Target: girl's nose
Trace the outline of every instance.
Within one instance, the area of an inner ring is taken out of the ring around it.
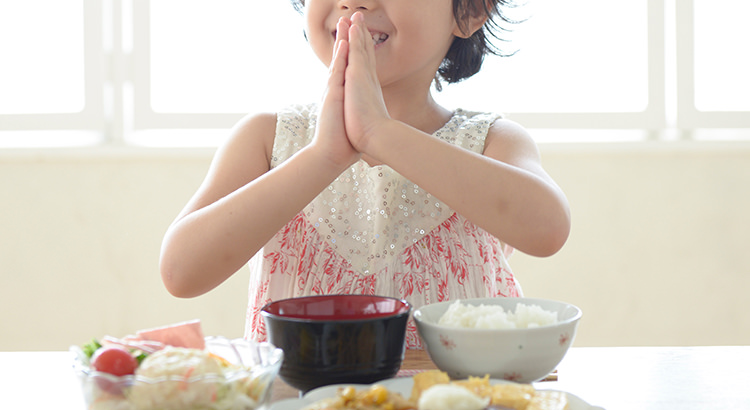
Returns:
[[[354,11],[361,10],[368,10],[371,6],[370,7],[371,0],[339,0],[339,8],[343,10],[350,10]]]

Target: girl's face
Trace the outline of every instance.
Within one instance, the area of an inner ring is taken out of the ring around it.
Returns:
[[[429,85],[452,42],[455,35],[460,34],[452,9],[452,0],[305,0],[306,35],[313,50],[321,61],[329,65],[336,37],[336,24],[341,16],[350,17],[357,11],[362,11],[367,26],[373,37],[375,45],[376,67],[379,79],[383,87],[400,80],[425,81]]]

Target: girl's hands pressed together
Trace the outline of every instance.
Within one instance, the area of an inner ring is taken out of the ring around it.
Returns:
[[[321,106],[314,144],[319,144],[323,152],[330,154],[330,158],[333,162],[348,165],[357,161],[366,150],[367,143],[380,121],[390,119],[386,108],[377,74],[374,44],[361,12],[356,12],[351,19],[343,17],[337,22],[336,39],[331,62],[329,66],[329,75],[327,87]]]
[[[344,90],[344,113],[347,135],[351,144],[361,153],[367,154],[367,145],[377,126],[384,121],[390,118],[387,111],[376,69],[375,47],[370,33],[365,23],[364,17],[361,12],[355,12],[352,17],[348,28],[349,46],[348,65],[347,63]]]
[[[345,77],[347,69],[347,60],[349,52],[348,32],[350,25],[348,19],[342,17],[337,24],[336,40],[329,69],[329,76],[327,86],[320,109],[315,138],[312,144],[321,148],[321,152],[327,155],[331,162],[340,166],[345,167],[357,161],[360,156],[359,152],[355,149],[348,138],[345,123]]]

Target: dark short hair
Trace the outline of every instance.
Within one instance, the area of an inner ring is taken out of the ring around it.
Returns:
[[[494,44],[493,39],[502,43],[507,41],[502,35],[510,30],[510,25],[521,22],[512,18],[507,14],[508,9],[518,7],[517,0],[452,0],[454,16],[460,27],[466,22],[467,18],[481,14],[488,16],[487,22],[477,31],[467,38],[456,37],[451,45],[438,70],[439,76],[448,83],[455,83],[471,77],[478,72],[481,68],[485,55],[490,54],[501,56],[508,56],[513,54]],[[301,12],[304,7],[304,0],[290,0],[295,9]]]

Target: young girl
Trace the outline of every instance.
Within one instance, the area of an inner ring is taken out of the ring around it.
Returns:
[[[522,295],[506,260],[512,247],[535,257],[556,253],[568,238],[570,219],[566,197],[541,166],[537,147],[522,127],[497,115],[442,108],[431,98],[432,81],[457,82],[476,73],[490,47],[487,38],[500,15],[503,0],[299,0],[306,19],[306,36],[314,52],[330,68],[327,88],[320,104],[293,107],[278,113],[249,116],[236,126],[227,142],[219,149],[203,184],[167,231],[161,254],[161,275],[168,290],[178,297],[194,297],[212,290],[248,262],[251,270],[246,338],[265,339],[265,329],[258,310],[270,300],[313,294],[352,293],[377,294],[404,298],[416,307],[449,299]],[[413,322],[408,328],[407,347],[418,348],[420,344]]]

